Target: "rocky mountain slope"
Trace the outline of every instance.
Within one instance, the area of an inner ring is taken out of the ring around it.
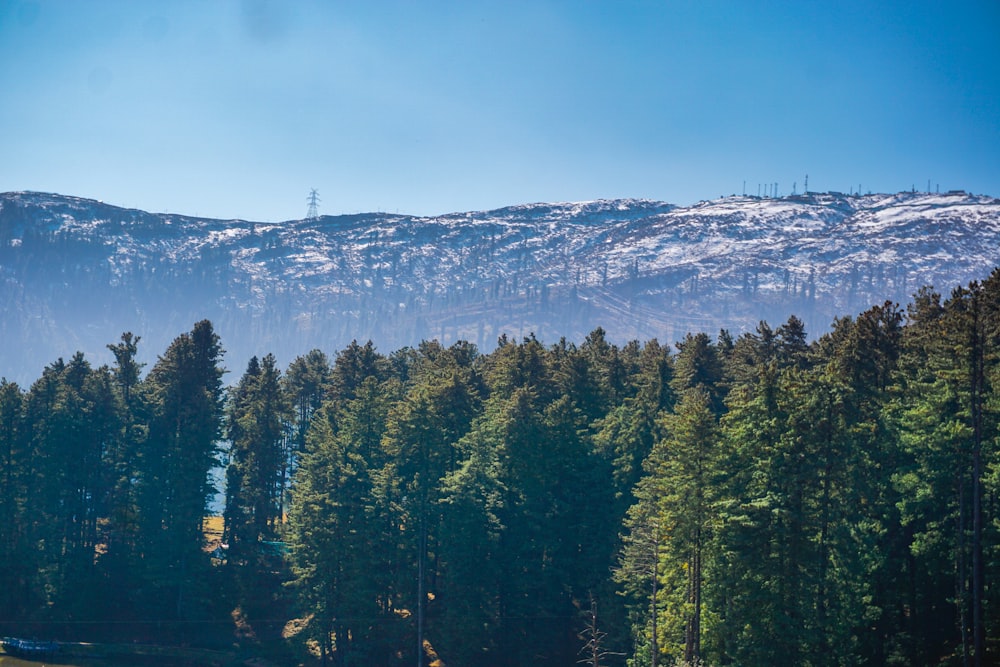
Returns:
[[[0,375],[23,382],[37,377],[45,364],[81,349],[95,364],[110,359],[105,348],[127,330],[142,336],[146,362],[198,319],[211,318],[224,341],[229,367],[238,374],[251,354],[275,353],[282,364],[316,346],[332,354],[352,340],[372,340],[384,352],[435,337],[448,344],[462,338],[490,350],[501,333],[519,337],[535,333],[543,342],[578,341],[599,325],[617,342],[655,337],[671,343],[690,331],[751,330],[761,318],[778,325],[793,313],[806,321],[810,334],[824,331],[835,316],[852,314],[888,298],[905,304],[920,286],[932,283],[940,292],[987,275],[1000,261],[1000,200],[961,192],[852,195],[817,193],[779,198],[729,197],[682,208],[646,199],[523,205],[496,210],[421,217],[375,213],[267,223],[150,213],[62,195],[19,192],[0,194]]]

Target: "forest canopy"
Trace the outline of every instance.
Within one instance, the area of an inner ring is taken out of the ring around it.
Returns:
[[[207,320],[176,338],[147,372],[136,360],[141,338],[129,332],[110,347],[115,363],[95,368],[79,353],[48,365],[28,389],[0,380],[0,633],[52,638],[206,644],[263,641],[297,618],[286,643],[331,664],[422,664],[451,665],[695,665],[987,664],[998,659],[1000,546],[998,438],[1000,434],[1000,270],[954,291],[946,298],[924,287],[905,308],[890,301],[841,320],[812,341],[796,316],[775,327],[762,321],[752,333],[690,333],[671,347],[655,340],[614,345],[598,327],[583,342],[500,339],[494,352],[430,341],[386,354],[357,341],[331,357],[318,349],[295,359],[282,371],[272,354],[252,358],[233,386],[223,386],[223,345]],[[218,477],[224,478],[223,531],[217,544],[208,544],[204,527]]]

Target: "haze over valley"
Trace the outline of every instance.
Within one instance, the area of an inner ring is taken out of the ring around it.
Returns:
[[[126,209],[72,196],[22,192],[0,194],[0,332],[9,343],[0,352],[0,373],[23,382],[55,358],[82,351],[93,360],[108,361],[106,346],[128,330],[143,338],[143,352],[151,356],[197,320],[211,319],[222,337],[231,369],[240,369],[251,356],[272,353],[285,363],[317,346],[332,352],[357,339],[388,351],[436,338],[446,345],[464,339],[489,352],[502,334],[518,339],[534,334],[544,341],[580,341],[598,325],[617,343],[655,338],[669,345],[689,332],[752,331],[762,318],[777,325],[793,314],[803,319],[811,336],[824,332],[835,319],[889,299],[905,305],[922,285],[946,290],[987,274],[1000,260],[1000,199],[961,192],[852,195],[821,193],[773,198],[734,196],[683,207],[647,200],[618,200],[555,204],[521,204],[491,211],[453,213],[430,217],[377,213],[317,217],[276,223],[210,219]]]

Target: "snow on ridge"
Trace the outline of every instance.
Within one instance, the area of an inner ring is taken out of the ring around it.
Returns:
[[[0,194],[0,205],[9,198],[33,204],[65,234],[115,246],[113,273],[128,272],[138,257],[152,262],[158,256],[172,262],[199,262],[207,253],[258,280],[271,280],[351,283],[358,274],[370,272],[378,279],[423,290],[446,290],[447,286],[517,275],[554,284],[577,280],[624,280],[635,274],[651,275],[694,266],[705,279],[766,267],[800,273],[812,270],[840,271],[845,262],[899,262],[887,248],[907,249],[913,273],[948,262],[980,267],[997,260],[995,249],[1000,243],[1000,200],[981,195],[905,193],[857,196],[838,193],[814,193],[777,198],[734,196],[681,207],[645,199],[618,199],[518,205],[493,210],[422,217],[381,214],[360,214],[281,223],[226,221],[116,209],[92,200],[26,193]],[[928,251],[916,255],[918,244],[955,244],[957,237],[980,236],[982,248],[946,256]],[[872,256],[857,253],[881,248]]]
[[[207,245],[218,245],[225,242],[230,242],[244,238],[251,235],[252,231],[242,227],[230,227],[220,230],[212,230],[208,232],[206,240]]]
[[[1000,200],[986,195],[905,193],[865,195],[814,193],[777,198],[728,197],[682,207],[650,200],[624,199],[520,205],[485,211],[430,216],[366,213],[278,223],[210,219],[118,208],[92,200],[33,193],[0,193],[0,284],[16,291],[9,330],[26,332],[14,349],[26,350],[54,330],[68,333],[52,345],[75,345],[82,330],[76,305],[87,301],[86,316],[102,318],[106,330],[86,349],[102,351],[121,326],[141,328],[152,348],[170,341],[154,341],[206,316],[239,354],[307,352],[294,345],[324,343],[332,348],[353,338],[375,338],[381,349],[394,349],[430,337],[489,345],[502,332],[536,332],[545,341],[563,335],[574,341],[598,324],[622,338],[677,340],[688,331],[751,330],[761,318],[775,323],[794,313],[805,320],[811,332],[822,331],[836,316],[853,314],[889,298],[904,304],[921,285],[932,284],[942,291],[986,276],[1000,261]]]

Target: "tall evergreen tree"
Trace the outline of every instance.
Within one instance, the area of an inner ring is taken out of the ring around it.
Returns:
[[[797,654],[792,646],[796,633],[786,580],[793,575],[794,563],[790,563],[786,553],[790,536],[787,523],[793,500],[781,474],[781,444],[788,417],[779,406],[782,377],[780,345],[769,326],[762,321],[754,334],[746,334],[735,341],[728,365],[733,384],[727,398],[727,413],[722,417],[723,441],[720,463],[725,475],[719,490],[720,519],[715,557],[724,565],[719,568],[721,598],[713,601],[725,609],[725,619],[716,638],[720,652],[742,664],[794,664]]]
[[[260,553],[260,541],[272,541],[278,538],[282,521],[283,476],[285,445],[289,436],[288,427],[291,412],[282,388],[281,375],[273,355],[267,354],[261,363],[253,357],[228,406],[228,433],[230,441],[230,462],[227,474],[226,520],[225,533],[229,541],[231,554],[238,560],[255,558]]]
[[[956,631],[951,642],[964,664],[986,665],[987,599],[986,570],[988,529],[983,510],[990,503],[987,468],[996,456],[996,422],[992,383],[996,375],[997,312],[1000,306],[999,280],[995,272],[985,284],[973,283],[966,288],[957,288],[943,305],[939,305],[935,294],[920,294],[913,310],[914,320],[908,353],[927,369],[905,385],[908,391],[902,413],[903,433],[910,464],[895,474],[896,486],[904,493],[903,518],[912,535],[914,551],[931,571],[951,570],[953,583],[954,621]],[[936,627],[933,636],[941,637]]]
[[[6,565],[0,569],[0,609],[4,610],[2,622],[7,623],[29,616],[32,611],[31,589],[30,584],[33,569],[26,534],[29,509],[26,505],[30,480],[29,450],[25,437],[24,410],[24,393],[17,384],[0,378],[0,518],[0,561]]]
[[[827,368],[830,377],[843,391],[850,452],[856,466],[851,482],[860,502],[854,522],[865,552],[871,593],[867,614],[871,621],[866,632],[860,633],[861,641],[869,644],[858,649],[884,664],[896,650],[893,645],[904,620],[903,612],[892,603],[907,580],[902,567],[908,547],[898,512],[899,498],[891,482],[892,472],[901,464],[898,437],[891,421],[886,418],[887,407],[895,389],[895,377],[902,333],[902,314],[894,303],[888,302],[861,313],[854,321],[844,321],[831,337],[833,355]]]
[[[111,369],[114,407],[117,414],[118,432],[107,454],[105,471],[108,476],[108,502],[106,513],[103,553],[98,562],[104,582],[102,593],[103,606],[109,613],[109,620],[121,622],[134,618],[135,610],[132,592],[136,589],[137,549],[139,534],[136,485],[138,474],[137,459],[147,431],[144,419],[145,412],[142,406],[141,371],[144,365],[137,360],[139,337],[127,332],[122,335],[119,343],[107,346],[116,359]]]
[[[246,414],[252,409],[253,394],[260,381],[261,371],[259,359],[254,355],[249,361],[246,369],[238,384],[231,390],[226,412],[225,434],[230,443],[226,471],[223,543],[228,544],[233,562],[240,562],[246,559],[242,543],[247,542],[247,549],[256,549],[259,534],[253,534],[252,511],[246,496],[254,493],[252,489],[244,489],[244,484],[252,485],[251,459],[252,436],[246,433],[247,425],[253,431],[253,424],[247,424]]]
[[[304,356],[297,357],[289,366],[283,379],[284,390],[290,402],[293,415],[293,432],[288,441],[282,473],[281,489],[287,489],[296,467],[299,455],[305,451],[306,434],[308,430],[313,416],[321,407],[326,397],[331,378],[332,369],[327,355],[318,349],[314,349]],[[283,513],[288,502],[284,497],[281,504]]]
[[[425,347],[422,367],[414,378],[415,382],[400,402],[395,405],[389,415],[383,447],[391,460],[387,473],[398,479],[402,520],[410,527],[406,536],[412,541],[407,546],[408,558],[413,564],[416,586],[413,602],[417,652],[422,651],[426,637],[428,591],[432,594],[440,576],[438,543],[442,518],[438,504],[440,480],[457,468],[459,460],[457,442],[468,430],[477,409],[478,397],[463,377],[462,371],[454,365],[454,359],[433,346]]]
[[[330,401],[317,413],[308,434],[307,447],[293,487],[288,533],[294,586],[301,604],[313,617],[308,631],[319,644],[324,662],[345,665],[363,661],[372,664],[391,664],[402,645],[401,592],[399,588],[399,524],[394,522],[392,507],[378,488],[382,462],[380,448],[390,405],[397,397],[398,389],[369,375],[357,389],[357,396],[339,409]]]
[[[197,322],[192,331],[175,339],[153,367],[143,384],[144,402],[147,407],[148,434],[139,459],[138,509],[141,523],[140,557],[142,561],[141,605],[143,610],[163,619],[185,621],[203,615],[209,592],[197,584],[208,566],[208,556],[202,552],[204,519],[209,498],[214,494],[210,472],[218,463],[218,445],[221,435],[223,410],[222,369],[220,365],[223,348],[209,321]]]
[[[267,354],[261,363],[254,357],[230,398],[227,408],[227,428],[229,440],[229,463],[226,473],[226,496],[223,537],[228,546],[227,564],[237,586],[236,595],[241,611],[252,621],[269,618],[284,575],[282,538],[284,524],[283,507],[286,446],[291,434],[291,412],[273,355]]]
[[[632,493],[643,473],[642,465],[660,434],[659,418],[663,412],[673,407],[675,394],[671,386],[672,362],[668,349],[661,347],[654,339],[644,347],[640,359],[640,367],[629,384],[634,385],[634,395],[626,397],[618,404],[611,407],[607,413],[593,424],[594,432],[593,440],[595,451],[611,465],[615,499],[614,515],[621,521],[627,509],[635,500]]]
[[[965,523],[965,481],[963,457],[968,430],[962,423],[957,392],[948,379],[955,359],[950,351],[943,307],[939,295],[924,288],[916,296],[908,311],[908,322],[902,339],[898,395],[889,409],[898,427],[902,457],[892,476],[893,485],[899,496],[900,523],[910,546],[904,567],[910,579],[898,603],[909,612],[900,637],[900,652],[913,664],[929,664],[956,650],[961,651],[960,629],[963,625],[966,575],[965,561],[963,554],[964,532],[955,531]]]
[[[640,480],[635,493],[637,501],[629,511],[626,526],[629,530],[616,575],[632,598],[637,645],[643,646],[642,637],[648,637],[651,664],[660,664],[664,655],[687,664],[697,664],[706,657],[702,643],[706,628],[706,574],[711,571],[711,545],[715,523],[713,497],[719,449],[719,432],[708,392],[700,386],[684,390],[674,412],[663,417],[666,437],[658,441],[644,464],[647,475]],[[639,578],[635,583],[628,581],[633,574]]]

